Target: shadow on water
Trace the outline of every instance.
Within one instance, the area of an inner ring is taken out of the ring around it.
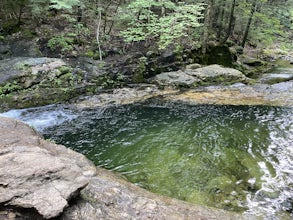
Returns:
[[[36,128],[41,130],[45,137],[71,148],[85,155],[97,165],[123,174],[132,182],[153,192],[195,203],[236,211],[244,211],[248,214],[268,216],[292,216],[293,180],[293,113],[291,107],[246,106],[221,106],[207,105],[191,106],[175,103],[162,104],[156,101],[147,103],[86,110],[81,111],[62,106],[55,106],[26,110],[13,114],[25,121],[34,121]]]

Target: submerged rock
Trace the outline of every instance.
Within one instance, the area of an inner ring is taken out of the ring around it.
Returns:
[[[16,120],[0,117],[0,219],[47,219],[51,218],[66,220],[126,219],[231,219],[245,219],[245,217],[234,213],[192,204],[167,197],[157,195],[147,191],[104,169],[97,168],[82,155],[64,147],[44,140],[30,127]],[[74,203],[68,201],[76,196]],[[33,210],[37,210],[38,214]]]

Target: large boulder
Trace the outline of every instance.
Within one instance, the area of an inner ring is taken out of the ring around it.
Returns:
[[[186,87],[191,88],[200,85],[204,86],[209,85],[227,85],[239,82],[247,83],[250,80],[246,76],[236,69],[223,67],[219,65],[215,64],[216,65],[210,65],[205,67],[193,69],[189,68],[184,70],[180,70],[175,72],[166,72],[156,75],[152,80],[152,82],[165,86],[166,85],[172,85]]]
[[[68,205],[69,200],[78,195],[79,191],[88,185],[90,176],[94,175],[96,171],[94,166],[83,156],[71,150],[59,145],[44,141],[35,131],[24,124],[20,122],[6,118],[0,117],[0,205],[28,208],[34,208],[46,219],[59,216]]]
[[[20,108],[44,105],[68,100],[71,98],[83,93],[91,84],[87,80],[89,79],[88,74],[81,70],[82,69],[73,68],[61,59],[41,57],[41,58],[17,57],[19,58],[13,58],[0,60],[0,109],[11,108]]]
[[[180,71],[168,72],[164,72],[155,76],[152,81],[160,85],[167,86],[167,85],[172,86],[183,87],[187,87],[189,88],[194,87],[194,85],[200,81],[198,79],[192,76],[184,72],[186,71],[178,70]]]
[[[205,85],[224,84],[228,84],[226,85],[232,84],[238,82],[247,82],[248,78],[238,70],[231,68],[223,67],[219,65],[215,64],[193,70],[189,70],[186,72],[187,74],[197,78],[198,79],[199,79],[201,85]]]

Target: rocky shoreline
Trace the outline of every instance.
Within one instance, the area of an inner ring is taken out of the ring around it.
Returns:
[[[247,216],[192,204],[154,194],[136,186],[119,176],[101,168],[97,168],[82,155],[60,145],[55,144],[45,140],[33,129],[21,122],[12,119],[0,117],[0,219],[60,219],[64,220],[107,219],[250,219]],[[79,108],[85,109],[113,105],[119,105],[145,101],[151,98],[157,98],[169,102],[183,102],[191,104],[259,105],[293,106],[293,81],[291,81],[268,85],[246,85],[241,83],[228,86],[211,86],[194,89],[182,90],[170,88],[160,89],[156,86],[148,84],[118,89],[96,95],[73,100],[72,104]]]
[[[250,219],[247,216],[192,204],[154,194],[132,184],[121,177],[106,170],[96,167],[82,155],[62,146],[46,141],[33,129],[21,122],[11,119],[0,117],[0,219],[53,219],[72,220],[115,219],[232,219]],[[153,77],[148,80],[149,84],[129,84],[121,88],[103,90],[104,83],[112,83],[105,76],[102,68],[97,68],[91,73],[77,67],[72,67],[61,59],[49,58],[10,58],[0,61],[0,111],[15,108],[31,107],[61,102],[68,102],[77,107],[83,109],[114,105],[120,105],[145,101],[153,98],[168,102],[182,102],[194,105],[201,104],[234,105],[254,105],[293,106],[293,68],[287,69],[285,75],[272,74],[256,80],[247,77],[237,70],[216,65],[212,65],[204,67],[195,64],[178,71],[164,72]]]
[[[46,141],[35,131],[24,123],[12,119],[0,117],[0,159],[1,163],[0,174],[0,219],[49,219],[72,220],[115,219],[199,219],[246,219],[238,214],[192,204],[151,193],[128,182],[121,177],[101,168],[97,168],[83,156],[63,146]]]

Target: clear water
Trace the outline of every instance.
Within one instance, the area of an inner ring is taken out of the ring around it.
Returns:
[[[244,211],[249,214],[265,216],[269,219],[279,219],[275,216],[281,216],[286,219],[292,218],[293,200],[293,107],[243,106],[215,106],[209,105],[191,106],[180,104],[167,104],[149,103],[83,111],[56,108],[52,109],[35,109],[35,115],[39,115],[40,121],[42,115],[55,115],[51,112],[65,112],[62,118],[59,114],[59,120],[63,122],[42,127],[42,132],[46,137],[84,154],[97,165],[123,174],[132,182],[153,192],[200,204],[236,211]],[[32,118],[39,120],[31,112],[23,111],[17,118]]]

